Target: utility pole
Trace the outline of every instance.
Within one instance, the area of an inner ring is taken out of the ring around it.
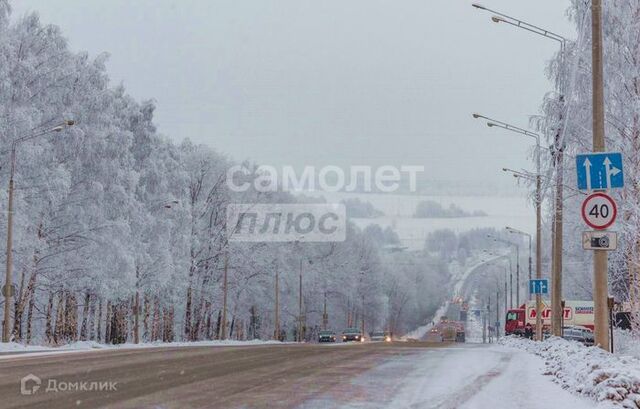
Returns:
[[[510,307],[513,308],[513,275],[511,271],[509,275],[510,287]]]
[[[222,313],[221,334],[220,338],[224,341],[227,337],[227,302],[228,280],[228,246],[225,250],[224,262],[223,277],[223,308]]]
[[[491,299],[489,295],[487,305],[487,324],[489,328],[488,334],[489,336],[489,343],[492,343],[492,334],[491,330],[490,330],[492,326],[490,325],[491,315]]]
[[[487,334],[486,321],[487,321],[486,310],[484,309],[482,309],[482,334],[483,344],[486,343]]]
[[[593,152],[604,152],[605,146],[604,101],[603,66],[602,0],[592,0],[591,10],[592,14],[592,54],[593,120]],[[608,265],[607,252],[603,250],[595,250],[593,258],[594,268],[594,309],[595,321],[594,340],[596,345],[605,350],[609,351],[608,314]]]
[[[562,326],[564,310],[561,305],[563,296],[562,279],[563,281],[563,224],[564,166],[563,162],[564,158],[563,119],[564,120],[563,114],[566,107],[565,100],[565,93],[566,87],[565,82],[561,80],[559,87],[559,99],[561,106],[561,112],[559,118],[560,125],[556,134],[554,150],[553,156],[556,169],[556,184],[554,212],[552,228],[552,280],[551,289],[552,331],[553,335],[558,336],[562,336],[563,332]],[[559,41],[561,46],[560,53],[561,67],[565,66],[564,61],[565,56],[566,40],[563,38]]]
[[[299,313],[298,336],[298,342],[302,342],[303,338],[302,334],[303,326],[303,315],[302,306],[303,302],[302,297],[302,260],[300,260],[299,275]]]
[[[528,277],[530,281],[533,278],[532,273],[532,240],[530,234],[528,238],[529,242],[529,248],[528,267]]]
[[[551,309],[552,331],[553,335],[558,336],[562,336],[562,317],[563,313],[561,304],[562,296],[562,267],[563,235],[563,198],[562,151],[557,149],[555,158],[556,164],[556,178],[555,213],[553,219],[553,241],[552,272],[551,276],[552,280],[551,287]]]
[[[504,287],[504,294],[505,314],[507,313],[508,309],[508,301],[507,297],[508,291],[508,286],[506,274],[506,266],[505,268]]]
[[[519,245],[515,245],[516,251],[516,303],[519,307],[520,303],[520,272],[519,263],[520,259],[519,254]]]
[[[10,172],[9,181],[7,219],[7,235],[6,258],[5,283],[4,288],[4,317],[2,333],[2,343],[10,343],[11,317],[10,318],[11,311],[12,299],[14,296],[14,291],[12,281],[13,259],[12,249],[13,235],[14,179],[16,164],[16,152],[18,144],[49,133],[60,132],[66,127],[72,126],[76,123],[72,120],[66,120],[61,123],[53,127],[28,135],[17,138],[11,142],[10,159]]]
[[[280,340],[280,333],[279,310],[279,267],[277,264],[275,275],[275,309],[274,314],[275,312],[274,325],[274,340]]]
[[[135,295],[134,318],[134,343],[137,344],[139,343],[139,325],[140,303],[139,284],[140,280],[139,273],[139,269],[136,265],[136,290]]]
[[[328,322],[327,303],[327,294],[325,289],[324,293],[324,297],[323,316],[323,330],[327,330]]]
[[[499,302],[500,290],[499,285],[497,285],[496,294],[496,338],[498,338],[499,334],[499,325],[500,321],[499,306]]]
[[[542,219],[541,210],[541,203],[542,199],[541,194],[541,185],[540,162],[540,153],[538,148],[537,163],[536,188],[536,279],[542,279],[542,259],[541,254],[542,248],[541,244],[542,232],[541,217]],[[536,294],[536,340],[542,341],[542,301],[541,294]]]
[[[362,337],[364,337],[365,331],[365,315],[364,310],[365,310],[364,306],[364,302],[365,298],[363,294],[362,297],[362,308],[361,329]]]
[[[10,333],[11,319],[10,315],[11,311],[11,300],[13,296],[12,277],[13,257],[12,257],[13,211],[14,183],[14,177],[16,157],[16,144],[13,142],[11,149],[9,191],[8,210],[6,260],[6,271],[4,291],[5,304],[4,305],[4,322],[2,336],[2,342],[7,343],[10,341]]]

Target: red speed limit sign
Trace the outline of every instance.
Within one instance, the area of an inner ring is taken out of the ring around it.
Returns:
[[[614,223],[617,215],[617,209],[615,201],[608,195],[604,193],[593,193],[584,200],[582,207],[582,215],[583,219],[587,225],[594,229],[606,229]]]

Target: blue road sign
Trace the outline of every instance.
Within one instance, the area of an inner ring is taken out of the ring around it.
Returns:
[[[529,288],[530,294],[548,294],[549,292],[549,286],[548,279],[531,279],[533,280],[529,280]]]
[[[610,152],[608,153],[599,153],[581,154],[576,156],[576,164],[578,189],[583,190],[601,190],[617,188],[622,188],[624,184],[622,157],[621,153]]]

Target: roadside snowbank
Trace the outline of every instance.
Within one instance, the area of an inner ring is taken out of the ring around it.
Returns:
[[[0,343],[0,353],[21,352],[30,352],[51,350],[53,348],[34,345],[24,345],[19,343],[13,342],[7,343]]]
[[[30,357],[36,352],[38,355],[50,353],[60,353],[102,350],[125,349],[154,348],[190,347],[207,346],[213,347],[228,346],[245,346],[268,345],[280,345],[289,343],[270,340],[257,340],[243,341],[229,340],[223,341],[215,340],[213,341],[181,342],[174,342],[166,343],[160,342],[142,343],[138,344],[128,343],[115,345],[98,343],[94,341],[80,341],[58,347],[52,347],[32,345],[25,345],[13,342],[9,343],[0,343],[0,359],[3,357],[11,357],[23,353],[29,353]]]
[[[525,339],[512,337],[507,337],[500,340],[502,345],[520,350],[525,350],[541,357],[544,361],[546,366],[545,375],[552,375],[555,381],[565,389],[575,393],[585,395],[599,402],[611,402],[626,408],[640,408],[640,359],[632,357],[614,355],[596,347],[587,347],[581,344],[554,337],[542,342],[536,342]]]
[[[614,353],[617,355],[624,355],[633,356],[640,359],[640,343],[637,337],[633,335],[631,331],[625,330],[616,329],[614,332]]]

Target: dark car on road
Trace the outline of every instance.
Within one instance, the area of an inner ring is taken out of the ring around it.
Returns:
[[[336,342],[336,336],[335,332],[331,331],[320,331],[318,335],[318,342],[322,343],[327,342]]]
[[[348,328],[343,331],[342,336],[342,341],[345,342],[349,342],[353,341],[360,342],[364,340],[362,332],[359,329],[355,328]]]

